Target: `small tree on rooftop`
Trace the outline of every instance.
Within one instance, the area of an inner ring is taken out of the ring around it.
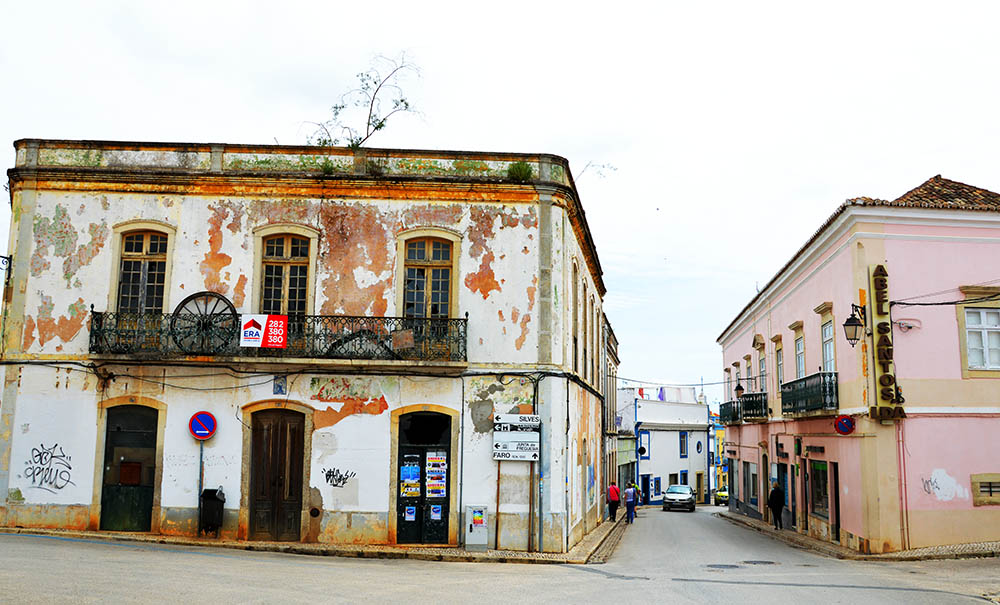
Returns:
[[[404,53],[397,60],[381,56],[376,57],[368,69],[357,74],[358,86],[342,95],[337,103],[331,107],[331,118],[324,122],[310,122],[317,127],[308,140],[311,145],[326,146],[343,144],[353,149],[358,149],[367,142],[372,135],[384,129],[389,118],[398,113],[417,113],[404,93],[400,83],[407,75],[420,75],[417,66],[407,61]],[[365,116],[362,128],[356,128],[361,116]],[[351,125],[352,118],[357,120]]]

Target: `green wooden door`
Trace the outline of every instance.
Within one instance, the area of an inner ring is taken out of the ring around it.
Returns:
[[[116,406],[108,409],[100,524],[101,530],[149,532],[151,526],[154,488],[157,421],[158,410],[143,406]]]

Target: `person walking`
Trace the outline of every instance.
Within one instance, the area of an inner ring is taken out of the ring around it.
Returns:
[[[610,521],[612,522],[616,522],[616,516],[620,503],[621,496],[620,491],[615,482],[611,480],[607,493],[607,504],[608,502]]]
[[[630,484],[625,490],[624,495],[626,510],[626,523],[631,524],[635,517],[635,510],[637,499],[637,491],[634,486],[634,484]]]
[[[785,497],[784,492],[780,487],[778,482],[773,482],[771,491],[768,498],[767,504],[770,509],[775,529],[779,530],[783,529],[782,524],[782,513]]]

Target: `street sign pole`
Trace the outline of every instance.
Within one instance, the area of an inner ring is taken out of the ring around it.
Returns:
[[[198,536],[200,537],[202,530],[201,524],[202,514],[202,496],[204,467],[203,460],[204,440],[199,440],[199,472],[197,496],[198,500]]]

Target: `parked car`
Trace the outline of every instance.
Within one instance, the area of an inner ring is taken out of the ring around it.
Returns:
[[[714,504],[717,506],[728,505],[728,487],[723,487],[716,490],[714,494]]]
[[[687,485],[670,485],[664,494],[662,507],[664,511],[671,510],[675,508],[686,509],[692,513],[695,509],[696,505],[695,498],[695,494],[692,488]]]

